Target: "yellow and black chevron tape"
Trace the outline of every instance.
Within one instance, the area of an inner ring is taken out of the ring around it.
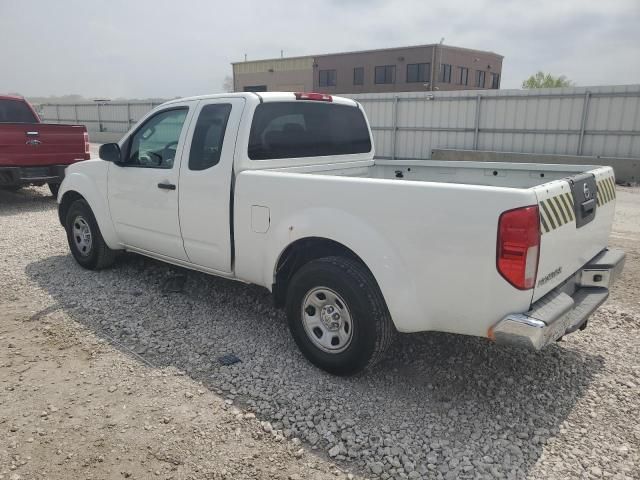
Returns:
[[[541,233],[547,233],[568,223],[575,221],[574,212],[574,203],[571,193],[561,193],[540,202],[540,211]]]
[[[608,177],[597,182],[597,205],[600,206],[613,200],[616,198],[615,183],[613,177]]]
[[[556,229],[570,222],[575,222],[574,204],[572,195],[569,193],[561,193],[547,199],[540,201],[540,214],[541,232],[544,234]],[[597,182],[597,207],[616,199],[615,187],[615,183],[613,177],[607,177]]]

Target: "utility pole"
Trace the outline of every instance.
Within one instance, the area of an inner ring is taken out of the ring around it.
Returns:
[[[438,77],[440,74],[441,69],[442,49],[443,43],[445,39],[446,38],[442,37],[439,43],[438,54]],[[443,80],[444,82],[444,78],[443,76]]]
[[[429,86],[430,91],[434,90],[440,70],[441,52],[441,47],[445,39],[446,38],[442,37],[439,43],[433,45],[432,53],[431,68],[431,77]],[[438,55],[439,60],[436,66],[436,55]],[[438,52],[435,51],[438,50]]]

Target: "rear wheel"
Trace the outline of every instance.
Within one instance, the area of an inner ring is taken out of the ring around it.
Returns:
[[[60,185],[59,183],[48,183],[48,186],[52,196],[57,197]]]
[[[394,328],[382,295],[371,273],[359,261],[342,257],[326,257],[309,262],[300,268],[291,279],[287,294],[287,316],[292,335],[303,354],[315,365],[333,374],[348,375],[360,372],[380,360],[393,339]]]
[[[0,189],[7,191],[14,192],[16,192],[22,188],[22,185],[9,185],[5,186],[1,186]]]
[[[72,203],[67,212],[65,224],[68,242],[71,252],[78,263],[83,267],[91,270],[95,270],[105,268],[109,266],[114,262],[116,255],[116,251],[110,249],[104,241],[94,216],[87,202],[83,199],[78,199]]]

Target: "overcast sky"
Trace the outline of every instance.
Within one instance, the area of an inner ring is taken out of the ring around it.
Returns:
[[[491,51],[504,55],[502,88],[519,88],[523,79],[538,70],[565,75],[580,85],[621,84],[640,83],[640,0],[541,0],[519,1],[497,0],[317,0],[313,2],[277,0],[255,1],[169,0],[0,0],[0,92],[18,92],[28,96],[79,94],[89,97],[172,97],[217,92],[221,90],[224,78],[231,73],[230,62],[243,60],[245,52],[250,59],[279,57],[281,48],[289,56],[434,43],[445,37],[445,44]]]

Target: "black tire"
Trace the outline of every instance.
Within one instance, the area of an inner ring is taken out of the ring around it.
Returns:
[[[378,286],[370,272],[358,261],[343,257],[327,257],[312,261],[302,266],[294,275],[290,281],[286,299],[286,309],[290,331],[299,348],[308,360],[321,369],[336,375],[353,375],[373,365],[380,360],[393,340],[395,329],[384,300]],[[303,317],[303,307],[309,293],[319,288],[327,288],[336,293],[345,304],[350,317],[352,334],[351,339],[343,351],[335,352],[328,352],[316,345],[305,328]]]
[[[97,223],[92,211],[87,202],[83,199],[78,199],[71,204],[66,214],[65,225],[69,247],[76,261],[83,267],[90,270],[98,270],[111,266],[115,260],[117,252],[109,248],[104,241]],[[78,227],[85,225],[88,227],[91,240],[89,248],[81,249],[76,240],[73,226]]]
[[[57,198],[60,185],[59,183],[48,183],[48,186],[52,196]]]
[[[15,192],[19,191],[22,187],[22,185],[10,185],[6,186],[1,186],[0,189],[11,192]]]

